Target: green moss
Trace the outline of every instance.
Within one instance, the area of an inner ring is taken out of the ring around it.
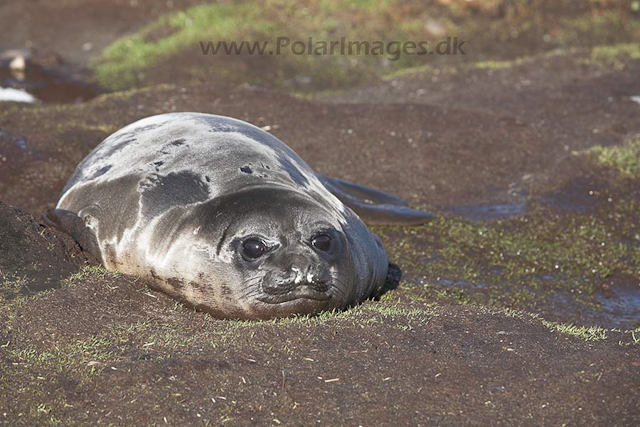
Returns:
[[[386,73],[382,78],[383,81],[390,81],[396,79],[428,72],[434,71],[434,67],[428,64],[426,65],[421,65],[413,67],[409,67],[400,69],[393,72]]]
[[[628,141],[622,145],[609,147],[595,146],[586,151],[586,154],[590,156],[598,163],[603,166],[615,169],[625,175],[634,178],[640,179],[640,138],[636,138]],[[640,50],[638,55],[640,59]]]
[[[496,274],[506,280],[518,280],[535,286],[535,279],[542,274],[569,276],[578,279],[585,275],[599,277],[607,276],[614,270],[623,270],[635,273],[634,269],[620,263],[620,257],[632,254],[631,248],[610,240],[608,227],[594,217],[560,218],[553,220],[537,217],[501,223],[497,226],[489,226],[457,218],[442,216],[422,229],[426,234],[438,236],[437,261],[430,265],[430,272],[438,271],[441,278],[453,275],[459,279],[474,282],[486,278],[486,268],[497,270]],[[412,247],[400,242],[389,249],[405,259]],[[418,257],[431,256],[426,251],[416,250]]]
[[[365,304],[360,306],[356,309],[354,309],[354,314],[358,313],[365,314],[368,312],[373,312],[384,316],[397,317],[403,317],[423,321],[430,317],[437,315],[435,311],[430,309],[412,308],[407,308],[400,304],[390,304],[377,303],[373,304]]]
[[[553,332],[565,334],[587,341],[594,341],[605,340],[609,338],[617,339],[620,345],[636,345],[640,344],[640,328],[632,330],[608,329],[595,326],[580,326],[568,323],[548,321],[536,314],[520,310],[515,310],[508,308],[491,308],[479,306],[475,308],[481,312],[493,315],[502,315],[541,324]]]
[[[622,44],[599,46],[592,49],[591,55],[591,59],[597,62],[607,64],[613,64],[614,62],[622,57],[626,57],[632,59],[640,59],[640,43],[626,43]]]
[[[518,61],[482,61],[471,64],[471,68],[484,69],[499,69],[510,68],[515,65],[518,65]]]
[[[503,315],[508,317],[520,319],[522,320],[531,318],[536,320],[538,317],[536,314],[530,313],[520,310],[515,310],[507,307],[501,308],[476,307],[481,312],[486,313],[492,315]]]
[[[554,52],[528,57],[524,57],[508,60],[490,60],[465,63],[456,66],[438,67],[429,64],[403,68],[397,70],[386,74],[382,77],[382,81],[388,81],[409,76],[413,76],[426,73],[437,75],[455,75],[462,72],[475,69],[486,70],[493,70],[506,69],[535,61],[547,57],[558,55]]]

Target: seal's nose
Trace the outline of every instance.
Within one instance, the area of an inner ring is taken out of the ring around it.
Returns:
[[[298,254],[291,254],[283,264],[283,269],[278,273],[273,275],[263,282],[263,288],[266,293],[274,295],[283,295],[301,287],[307,287],[314,291],[321,292],[326,292],[329,288],[329,282],[323,275],[319,273],[319,266],[313,260]]]

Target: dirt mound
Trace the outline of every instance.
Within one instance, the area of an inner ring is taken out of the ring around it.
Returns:
[[[161,294],[150,292],[132,278],[107,273],[100,269],[86,268],[66,281],[64,288],[0,306],[3,327],[0,351],[0,425],[64,424],[191,425],[229,423],[243,425],[287,424],[296,425],[325,424],[374,425],[398,423],[415,425],[546,424],[632,425],[639,414],[636,392],[639,381],[637,370],[638,350],[630,334],[586,328],[565,329],[524,313],[468,307],[431,307],[422,303],[397,303],[392,291],[380,302],[371,302],[345,312],[267,322],[219,321],[176,304]]]
[[[0,258],[0,298],[11,298],[21,294],[27,294],[58,286],[59,280],[76,272],[91,259],[84,253],[73,239],[56,230],[46,227],[41,221],[37,220],[31,215],[4,203],[0,202]]]

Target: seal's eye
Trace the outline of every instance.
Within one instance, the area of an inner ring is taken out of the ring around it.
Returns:
[[[246,256],[252,259],[256,259],[263,255],[266,251],[266,247],[264,243],[257,239],[249,239],[244,241],[242,245],[243,251]]]
[[[331,249],[331,237],[327,234],[320,234],[313,238],[311,242],[314,247],[322,251],[327,252]]]

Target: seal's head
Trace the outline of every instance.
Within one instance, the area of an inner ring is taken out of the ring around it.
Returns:
[[[284,187],[280,188],[253,186],[215,199],[185,212],[167,216],[161,229],[165,232],[155,237],[152,245],[159,253],[168,253],[164,277],[170,270],[178,277],[187,279],[165,281],[164,290],[217,316],[229,318],[264,319],[291,315],[316,313],[328,309],[341,309],[366,299],[384,285],[388,264],[386,253],[381,243],[351,211],[341,205],[327,206],[309,195]],[[165,233],[169,221],[174,224],[172,233]],[[167,242],[172,242],[172,248],[167,248]]]

